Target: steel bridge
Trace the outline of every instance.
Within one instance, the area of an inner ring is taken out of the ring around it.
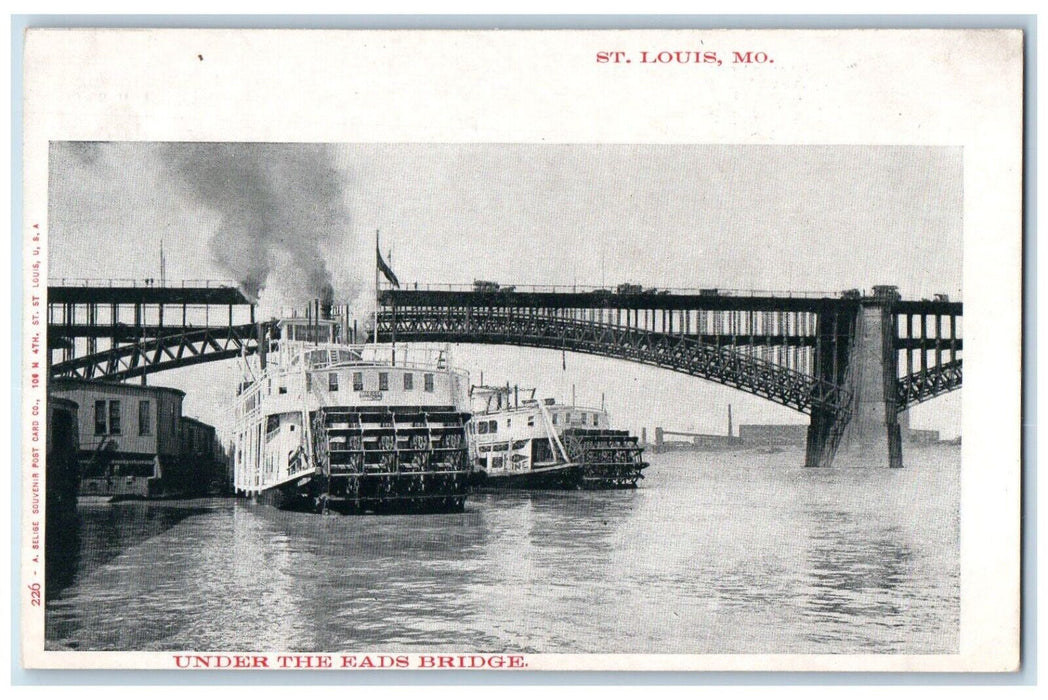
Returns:
[[[260,335],[253,304],[234,286],[206,283],[202,286],[155,286],[138,283],[115,286],[91,281],[78,284],[48,286],[47,331],[50,367],[50,376],[121,381],[164,371],[256,352]]]
[[[471,290],[385,290],[380,294],[379,340],[405,342],[431,341],[514,345],[584,353],[631,361],[680,372],[745,391],[811,416],[806,463],[810,466],[830,465],[842,440],[866,453],[884,452],[882,461],[897,467],[902,465],[898,412],[962,386],[962,304],[942,297],[932,300],[904,301],[893,286],[879,286],[866,296],[855,289],[834,296],[743,294],[704,290],[689,293],[649,290],[540,291],[489,287]]]
[[[890,466],[902,466],[898,412],[962,386],[962,304],[945,300],[903,300],[892,286],[875,287],[870,295],[853,290],[835,295],[787,295],[731,293],[716,290],[666,291],[631,289],[578,291],[502,288],[490,284],[469,289],[385,289],[379,295],[378,333],[380,341],[478,343],[544,348],[615,358],[676,371],[742,390],[811,416],[806,463],[810,466],[829,465],[842,442],[872,454],[881,453]],[[256,323],[254,306],[232,285],[157,286],[136,284],[116,286],[92,284],[54,285],[48,289],[48,341],[51,376],[121,381],[171,369],[255,353],[270,324]]]

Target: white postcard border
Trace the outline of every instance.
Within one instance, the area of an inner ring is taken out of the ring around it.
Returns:
[[[1019,631],[1019,412],[1021,328],[1022,33],[1008,30],[905,31],[639,30],[608,32],[285,32],[258,30],[39,30],[27,36],[24,120],[24,272],[28,304],[24,307],[23,358],[32,357],[33,319],[34,270],[46,281],[46,257],[32,252],[46,240],[47,143],[52,140],[141,140],[594,143],[934,144],[964,146],[966,373],[963,392],[962,545],[962,609],[959,655],[845,656],[739,655],[722,656],[528,655],[529,669],[642,670],[1011,670],[1017,664]],[[593,55],[609,45],[657,46],[667,41],[763,52],[776,58],[774,66],[726,75],[653,75],[596,65]],[[26,666],[60,668],[170,668],[171,653],[42,652],[42,608],[33,607],[25,586],[32,582],[32,526],[23,528],[22,642]],[[23,362],[23,510],[26,526],[32,521],[32,405],[41,400],[42,383],[32,384],[32,366]],[[183,59],[190,48],[211,58],[206,79]],[[426,61],[395,63],[387,58],[421,56]],[[351,72],[346,66],[374,66],[373,72]],[[803,89],[805,105],[789,99]],[[531,64],[505,57],[532,56]]]

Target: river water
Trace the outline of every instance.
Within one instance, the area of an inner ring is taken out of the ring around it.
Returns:
[[[296,651],[462,651],[570,653],[956,653],[958,645],[960,448],[907,446],[903,470],[848,468],[804,470],[802,452],[682,452],[647,455],[652,464],[638,490],[623,492],[516,492],[471,495],[464,514],[428,516],[322,516],[288,513],[231,499],[111,504],[79,507],[77,528],[65,537],[67,549],[50,568],[46,628],[47,648],[93,650]]]

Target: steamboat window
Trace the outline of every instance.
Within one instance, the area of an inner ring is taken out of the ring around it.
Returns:
[[[378,376],[379,386],[379,391],[388,391],[389,387],[389,376],[388,372],[380,372]]]
[[[592,426],[597,427],[599,423],[599,414],[594,413],[592,417]]]
[[[554,412],[551,416],[553,426],[558,424],[558,414]]]
[[[352,376],[353,386],[353,390],[358,392],[363,390],[363,372],[353,372]]]
[[[120,422],[121,418],[120,413],[120,401],[109,401],[109,430],[111,434],[117,435],[121,434],[121,427]]]
[[[339,388],[338,375],[337,373],[329,373],[329,392],[337,392]]]
[[[305,389],[306,393],[310,393],[312,391],[312,387],[311,374],[307,373],[305,375]]]
[[[506,424],[508,429],[511,425],[512,419],[508,418],[507,419]]]
[[[278,389],[278,394],[286,394],[288,389],[284,386],[279,386]]]
[[[430,373],[424,373],[424,390],[427,392],[434,392],[434,375]]]
[[[106,403],[103,399],[95,402],[95,435],[104,435],[106,432],[107,423],[106,416]]]
[[[527,423],[528,427],[533,427],[534,425],[534,416],[532,415],[533,416],[528,416]]]
[[[151,424],[151,406],[150,401],[146,400],[139,401],[138,422],[139,422],[138,429],[139,435],[152,435]]]
[[[494,433],[497,432],[497,420],[492,420],[490,421],[489,422],[489,428],[490,432]]]
[[[413,373],[405,373],[403,376],[403,385],[405,391],[413,391]]]
[[[488,434],[488,425],[487,421],[482,421],[477,424],[477,434]]]

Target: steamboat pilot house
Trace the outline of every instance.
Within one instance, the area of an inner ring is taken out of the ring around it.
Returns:
[[[286,318],[274,323],[260,344],[260,353],[245,364],[245,380],[238,385],[234,421],[234,479],[237,492],[283,508],[321,512],[457,512],[463,509],[469,473],[465,428],[469,419],[468,374],[451,368],[448,348],[344,343],[349,330],[348,322],[331,320],[329,311],[304,318]]]

